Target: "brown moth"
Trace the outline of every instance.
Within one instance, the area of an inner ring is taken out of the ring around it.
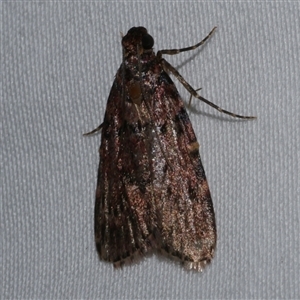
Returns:
[[[94,223],[96,248],[101,259],[111,262],[117,267],[156,249],[181,261],[187,269],[194,269],[200,271],[210,262],[213,257],[216,245],[216,226],[212,200],[199,153],[199,145],[183,102],[175,86],[168,73],[173,73],[189,92],[193,96],[201,100],[222,112],[235,117],[249,119],[254,117],[240,116],[224,110],[200,96],[161,55],[166,54],[172,55],[197,48],[209,38],[215,29],[211,31],[207,37],[194,46],[181,49],[163,50],[155,54],[153,50],[154,40],[144,27],[132,27],[122,39],[123,61],[116,75],[108,100],[103,123],[89,134],[102,130]]]

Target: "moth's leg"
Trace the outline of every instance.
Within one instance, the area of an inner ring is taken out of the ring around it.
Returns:
[[[227,114],[233,117],[244,119],[254,119],[257,117],[251,116],[245,116],[236,114],[228,111],[221,108],[215,104],[202,97],[197,93],[195,89],[193,89],[189,83],[185,80],[175,68],[164,59],[162,57],[161,62],[165,71],[168,72],[172,72],[173,74],[188,91],[192,96],[204,102],[214,108],[220,112]]]
[[[188,107],[190,107],[190,106],[192,99],[193,95],[191,94],[190,96],[189,103]],[[203,88],[199,88],[195,90],[196,92],[202,89]]]
[[[171,49],[161,50],[157,52],[158,59],[159,58],[161,58],[163,54],[174,55],[183,52],[193,50],[204,44],[210,37],[213,34],[217,27],[214,27],[208,35],[201,41],[200,42],[193,46],[188,47],[179,49]]]
[[[101,130],[103,126],[103,123],[101,123],[98,127],[91,131],[87,133],[84,133],[83,136],[86,136],[91,135]]]

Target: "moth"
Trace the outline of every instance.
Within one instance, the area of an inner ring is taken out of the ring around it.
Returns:
[[[222,112],[238,118],[250,119],[255,117],[240,116],[222,109],[200,96],[162,56],[164,54],[172,55],[195,49],[203,44],[212,34],[216,27],[200,42],[193,46],[181,49],[153,51],[154,40],[144,27],[132,27],[122,39],[123,60],[115,78],[108,100],[103,123],[87,135],[102,131],[100,151],[100,160],[96,193],[94,226],[96,248],[101,259],[113,263],[115,268],[139,258],[152,251],[160,251],[182,262],[186,268],[201,271],[213,258],[216,245],[217,231],[212,200],[199,153],[199,145],[183,102],[173,82],[168,74],[172,73],[193,96]]]

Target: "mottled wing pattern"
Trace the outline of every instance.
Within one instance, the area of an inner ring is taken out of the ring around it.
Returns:
[[[213,207],[208,186],[199,154],[199,146],[183,103],[173,82],[164,70],[160,59],[152,51],[153,39],[142,26],[130,29],[122,40],[124,60],[116,76],[108,101],[104,121],[102,125],[102,139],[100,149],[100,162],[96,195],[95,214],[95,236],[98,253],[102,259],[112,262],[117,266],[154,248],[163,251],[180,260],[190,269],[200,270],[212,259],[216,241],[216,233]]]
[[[159,190],[161,194],[157,194],[157,234],[159,238],[161,248],[171,255],[176,257],[183,262],[189,268],[200,270],[212,259],[216,242],[216,230],[213,206],[206,178],[199,154],[199,146],[190,121],[180,96],[174,84],[166,73],[162,73],[158,82],[159,93],[156,93],[153,102],[154,108],[153,118],[158,134],[158,139],[162,146],[161,173],[156,171],[156,174],[161,174],[161,178],[157,178],[157,182],[162,184],[159,189],[154,187],[154,190]],[[161,115],[162,110],[165,112],[163,118]],[[163,101],[159,101],[162,97]]]
[[[157,247],[178,258],[190,268],[200,268],[212,258],[216,236],[213,209],[209,191],[199,154],[199,147],[188,116],[183,103],[172,81],[166,73],[153,74],[153,70],[150,69],[148,76],[152,78],[152,85],[142,86],[143,102],[139,105],[134,104],[126,93],[125,101],[115,101],[121,98],[122,88],[116,79],[109,98],[102,130],[102,141],[100,151],[101,158],[98,177],[98,184],[95,211],[95,227],[97,248],[101,258],[113,262],[117,265],[136,255],[145,253],[152,247]]]
[[[150,244],[148,239],[152,231],[151,214],[152,209],[151,202],[145,197],[141,196],[145,191],[145,185],[151,181],[148,165],[145,166],[143,159],[147,159],[148,155],[146,147],[149,143],[142,132],[141,126],[136,123],[136,111],[133,104],[128,102],[122,95],[122,86],[118,84],[122,72],[120,68],[111,91],[108,101],[102,129],[102,139],[100,149],[100,162],[98,174],[98,181],[96,194],[95,215],[95,235],[96,245],[100,258],[112,262],[117,266],[135,255],[145,253],[148,249]]]

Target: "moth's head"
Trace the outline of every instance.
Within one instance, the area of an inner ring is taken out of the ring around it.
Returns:
[[[125,55],[125,56],[132,55],[137,55],[137,54],[141,55],[142,53],[152,51],[152,48],[154,44],[154,40],[152,36],[147,33],[147,29],[143,27],[132,27],[122,39],[122,45],[124,49]]]

